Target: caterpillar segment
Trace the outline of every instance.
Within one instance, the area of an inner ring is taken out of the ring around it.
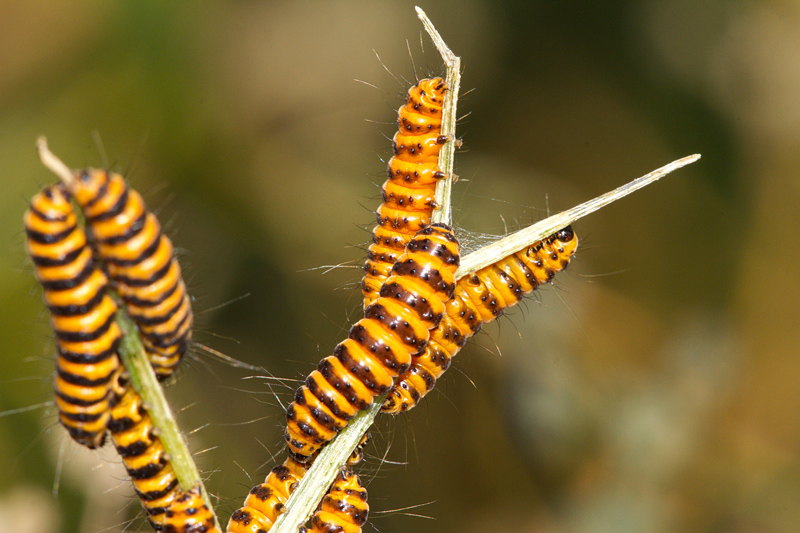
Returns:
[[[221,533],[220,529],[216,527],[213,513],[202,499],[199,487],[195,487],[191,490],[179,493],[169,506],[165,512],[162,530],[165,533]]]
[[[226,529],[226,533],[265,533],[270,530],[275,521],[285,510],[285,503],[309,468],[310,464],[301,463],[289,456],[284,463],[272,469],[264,483],[254,486],[247,497],[243,506],[232,514]],[[368,431],[361,438],[359,443],[347,461],[347,466],[352,466],[363,460],[364,448],[370,440],[370,435]]]
[[[171,463],[148,413],[144,408],[141,396],[131,386],[119,384],[119,388],[124,391],[111,412],[111,420],[109,427],[112,441],[134,486],[136,494],[140,500],[151,526],[157,530],[162,530],[166,512],[181,493],[178,480]]]
[[[286,502],[310,466],[299,462],[289,456],[284,463],[273,468],[264,483],[254,486],[250,491],[242,507],[233,513],[226,528],[226,533],[263,533],[269,531],[274,523],[283,511]]]
[[[367,502],[367,492],[361,483],[360,478],[350,468],[346,467],[341,470],[328,493],[324,497],[318,511],[312,516],[310,528],[300,528],[301,533],[330,533],[334,532],[351,533],[360,533],[368,518],[369,506]]]

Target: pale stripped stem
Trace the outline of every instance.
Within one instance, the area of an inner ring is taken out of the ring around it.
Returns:
[[[460,87],[461,67],[460,58],[453,53],[446,44],[430,20],[422,9],[415,7],[418,16],[444,61],[446,69],[445,81],[448,87],[444,97],[441,135],[449,137],[449,141],[442,147],[439,157],[439,167],[446,177],[437,183],[435,194],[435,200],[438,206],[432,213],[432,223],[444,223],[452,226],[451,195],[452,184],[455,178],[454,169],[454,159],[456,144],[456,138],[457,104]]]
[[[119,355],[129,375],[131,386],[140,394],[160,440],[165,450],[169,455],[169,459],[182,490],[188,490],[199,486],[204,503],[213,511],[213,507],[198,470],[160,385],[145,352],[137,326],[129,316],[121,309],[115,317],[123,335],[119,350]],[[42,136],[37,141],[37,149],[42,163],[69,187],[75,180],[75,173],[49,150],[46,138]],[[217,519],[214,513],[215,523]]]
[[[271,533],[296,533],[301,525],[307,522],[328,490],[340,470],[355,449],[364,433],[369,429],[380,410],[386,395],[382,395],[376,399],[368,409],[358,413],[342,431],[338,434],[336,438],[322,449],[309,470],[304,476],[286,503],[286,512],[279,517],[271,529]]]
[[[677,169],[692,163],[701,158],[700,154],[695,154],[677,160],[636,179],[620,187],[565,211],[549,217],[530,226],[507,236],[468,255],[461,258],[460,266],[456,273],[456,278],[459,279],[494,263],[501,259],[519,251],[569,225],[575,221],[658,180]]]

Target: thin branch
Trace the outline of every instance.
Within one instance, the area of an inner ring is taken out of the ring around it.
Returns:
[[[437,183],[435,197],[438,207],[432,214],[432,222],[452,225],[451,196],[452,185],[455,178],[454,169],[454,158],[456,143],[457,104],[460,87],[460,58],[453,53],[446,44],[430,20],[422,9],[415,7],[418,16],[440,54],[446,66],[446,74],[445,81],[448,87],[444,99],[441,134],[451,139],[441,148],[439,159],[439,167],[446,177]]]

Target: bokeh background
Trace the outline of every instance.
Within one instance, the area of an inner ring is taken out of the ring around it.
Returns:
[[[567,272],[473,340],[425,403],[407,416],[381,420],[362,475],[368,483],[372,511],[367,531],[655,532],[779,532],[800,530],[800,260],[795,231],[800,223],[800,5],[790,1],[619,0],[602,2],[429,2],[423,6],[464,65],[459,131],[465,146],[457,157],[456,222],[466,243],[471,232],[502,234],[607,191],[679,157],[702,152],[702,161],[575,224],[582,246]],[[0,412],[0,530],[20,532],[148,531],[114,451],[91,454],[69,442],[50,408],[53,348],[47,317],[23,249],[22,216],[28,198],[54,179],[35,158],[34,139],[45,133],[54,152],[74,167],[107,164],[124,172],[164,221],[180,251],[198,316],[195,339],[279,378],[300,379],[338,342],[361,311],[357,285],[399,104],[414,77],[441,73],[441,64],[408,2],[16,2],[0,1]],[[290,400],[294,381],[283,386],[198,352],[167,391],[206,475],[223,522],[281,455],[282,404]]]

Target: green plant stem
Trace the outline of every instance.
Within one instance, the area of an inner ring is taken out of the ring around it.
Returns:
[[[117,321],[123,333],[123,338],[120,345],[119,354],[130,378],[131,385],[143,399],[144,405],[152,421],[158,436],[167,454],[182,490],[188,490],[198,486],[203,499],[213,514],[213,508],[199,473],[185,442],[172,412],[145,352],[136,325],[124,311],[120,310],[117,314]],[[215,523],[217,519],[214,513]]]

